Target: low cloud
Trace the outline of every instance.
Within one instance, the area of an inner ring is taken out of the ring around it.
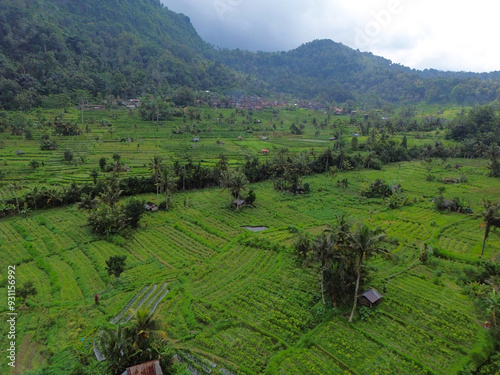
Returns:
[[[500,70],[500,52],[495,46],[497,16],[500,12],[500,4],[485,0],[464,4],[449,0],[356,0],[317,0],[310,2],[295,0],[277,0],[273,2],[258,0],[161,0],[169,9],[189,16],[197,31],[207,42],[220,47],[267,51],[290,50],[315,39],[330,39],[362,51],[368,51],[416,69],[433,68],[447,70],[482,71]]]

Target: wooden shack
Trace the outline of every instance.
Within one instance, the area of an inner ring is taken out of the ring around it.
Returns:
[[[382,300],[382,296],[381,295],[377,290],[373,289],[369,289],[358,296],[358,301],[361,305],[366,306],[371,308],[377,304]]]

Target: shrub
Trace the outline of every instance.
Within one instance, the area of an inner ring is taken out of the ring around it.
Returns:
[[[373,181],[370,185],[366,190],[362,192],[362,196],[363,195],[369,198],[381,198],[390,197],[393,193],[393,191],[389,185],[384,181],[380,179],[376,179],[378,180]]]
[[[133,228],[137,228],[140,220],[145,211],[144,204],[145,206],[145,202],[136,198],[130,198],[124,207],[124,211],[125,219],[128,225],[129,225]]]
[[[106,262],[106,268],[105,268],[109,275],[113,275],[117,278],[119,277],[124,270],[125,268],[127,255],[122,255],[124,256],[111,256]]]

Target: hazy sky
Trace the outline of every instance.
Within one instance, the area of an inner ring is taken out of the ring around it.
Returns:
[[[398,63],[418,69],[432,68],[447,70],[478,72],[500,70],[500,50],[498,41],[500,16],[500,2],[496,0],[457,1],[443,0],[284,0],[161,0],[169,9],[187,15],[203,39],[215,46],[266,51],[290,50],[315,39],[330,39],[362,51],[369,51]]]

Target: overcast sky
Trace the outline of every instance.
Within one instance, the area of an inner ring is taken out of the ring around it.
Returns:
[[[498,41],[500,16],[500,2],[496,0],[459,1],[449,0],[273,0],[161,0],[170,10],[187,15],[203,39],[214,46],[266,51],[280,51],[293,49],[304,43],[317,39],[330,39],[362,51],[369,51],[398,63],[417,69],[433,68],[445,70],[482,72],[500,70],[500,50]]]

